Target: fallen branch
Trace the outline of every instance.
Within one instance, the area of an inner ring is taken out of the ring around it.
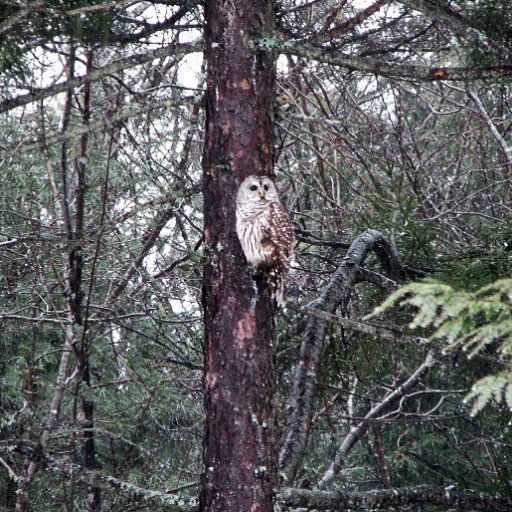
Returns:
[[[198,498],[182,493],[176,493],[182,489],[190,487],[195,484],[190,484],[174,489],[172,493],[150,490],[102,473],[96,470],[89,470],[78,464],[58,460],[44,452],[40,446],[21,442],[14,446],[0,447],[7,452],[14,451],[28,457],[35,465],[42,465],[60,472],[90,486],[99,486],[105,489],[117,489],[121,493],[152,504],[163,505],[171,512],[196,512],[198,508]]]
[[[284,506],[321,510],[330,510],[338,512],[361,511],[385,509],[391,509],[414,505],[426,505],[466,511],[505,512],[512,510],[512,500],[508,499],[486,496],[475,493],[455,490],[454,486],[442,487],[423,485],[418,486],[377,490],[364,492],[323,491],[292,488],[284,488],[279,491],[278,498]]]

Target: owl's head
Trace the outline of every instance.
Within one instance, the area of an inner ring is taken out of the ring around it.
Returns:
[[[279,197],[275,186],[271,179],[265,176],[257,176],[253,175],[246,178],[240,186],[237,196],[237,201],[244,203],[248,201],[253,202],[269,203],[272,202],[279,202]]]

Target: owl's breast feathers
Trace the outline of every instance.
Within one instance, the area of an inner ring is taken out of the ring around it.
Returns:
[[[266,208],[257,212],[253,211],[251,215],[241,215],[237,220],[237,232],[247,260],[260,270],[264,270],[280,265],[288,267],[293,255],[293,243],[294,237],[293,226],[286,212],[280,203],[269,203]]]
[[[253,265],[255,269],[266,262],[271,257],[273,250],[273,244],[270,243],[270,231],[268,227],[268,208],[260,211],[252,211],[252,214],[240,215],[237,219],[237,234],[247,261]]]

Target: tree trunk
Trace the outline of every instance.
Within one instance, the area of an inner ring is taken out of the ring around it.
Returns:
[[[234,0],[225,3],[212,0],[205,3],[205,55],[207,62],[206,121],[206,137],[203,160],[204,228],[207,261],[203,279],[203,299],[205,326],[205,352],[204,397],[205,415],[204,466],[200,511],[271,511],[277,480],[273,404],[275,386],[274,371],[274,354],[273,309],[266,283],[254,281],[247,267],[235,230],[235,200],[237,189],[242,180],[251,174],[272,175],[273,153],[273,122],[272,117],[275,77],[275,63],[273,54],[253,50],[251,42],[272,30],[274,23],[274,10],[272,1]]]

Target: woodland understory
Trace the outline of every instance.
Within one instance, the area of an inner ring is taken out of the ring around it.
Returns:
[[[512,511],[512,222],[512,8],[507,0],[261,0],[196,1],[16,0],[0,2],[0,512],[265,511]],[[287,307],[274,308],[264,281],[255,283],[235,235],[234,200],[239,182],[252,173],[272,176],[294,224],[296,265],[289,281]]]

